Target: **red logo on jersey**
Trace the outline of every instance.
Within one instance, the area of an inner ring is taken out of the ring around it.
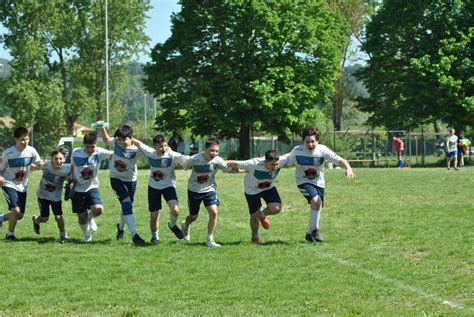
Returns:
[[[161,181],[164,177],[166,175],[159,170],[157,170],[152,172],[152,176],[155,181]]]
[[[208,181],[209,177],[208,175],[200,175],[202,176],[197,176],[197,182],[203,184],[201,183],[206,183]]]
[[[271,182],[267,181],[263,182],[262,182],[258,184],[258,188],[262,189],[267,188],[269,188],[271,186]]]
[[[312,168],[309,168],[304,171],[305,172],[305,176],[309,179],[313,179],[317,177],[318,174],[316,169]]]
[[[87,180],[92,178],[93,176],[93,170],[90,168],[87,167],[85,168],[81,171],[81,174],[82,178]]]
[[[56,190],[57,186],[53,184],[49,183],[48,182],[45,186],[46,190],[49,192],[54,192]]]
[[[15,177],[18,181],[22,181],[26,176],[26,171],[22,170],[19,170],[16,174],[15,172]]]
[[[117,160],[114,165],[117,170],[117,171],[122,172],[124,172],[126,170],[127,166],[124,161]]]

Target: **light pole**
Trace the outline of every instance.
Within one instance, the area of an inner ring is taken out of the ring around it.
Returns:
[[[147,100],[147,95],[145,92],[144,97],[144,138],[146,141],[147,131]]]
[[[105,76],[106,86],[106,119],[107,125],[109,122],[109,77],[108,58],[109,60],[108,53],[108,0],[105,0],[105,66],[106,72]]]

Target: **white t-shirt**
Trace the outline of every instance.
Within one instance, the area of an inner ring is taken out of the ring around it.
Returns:
[[[453,151],[457,150],[457,145],[458,137],[455,135],[449,135],[446,140],[448,146],[448,150],[449,152],[453,152]]]
[[[244,189],[245,193],[249,195],[253,195],[258,194],[266,190],[270,189],[274,187],[273,181],[275,180],[279,173],[281,168],[285,167],[288,161],[289,155],[280,158],[280,165],[278,169],[274,171],[270,171],[265,168],[265,160],[260,158],[256,158],[248,160],[236,162],[239,169],[242,169],[248,171],[244,178]]]
[[[290,153],[290,160],[289,165],[296,164],[295,173],[296,181],[297,185],[308,183],[313,184],[324,189],[325,185],[324,172],[324,161],[327,159],[337,166],[341,162],[342,158],[335,153],[326,146],[318,143],[312,152],[306,149],[304,145],[297,145]]]
[[[75,191],[80,192],[86,192],[91,189],[99,187],[99,182],[97,176],[101,162],[105,159],[111,158],[114,152],[104,149],[100,147],[96,147],[95,152],[90,155],[85,152],[84,148],[78,148],[74,149],[71,158],[72,165],[73,171],[73,178],[76,182],[75,187]]]
[[[192,172],[188,180],[188,190],[198,193],[205,193],[209,192],[216,191],[215,175],[220,168],[223,172],[227,172],[231,170],[231,168],[221,157],[217,156],[209,161],[206,160],[203,153],[198,153],[187,159],[183,165],[184,168],[188,169],[192,168]]]
[[[137,160],[139,152],[138,148],[134,144],[124,150],[119,144],[116,144],[114,138],[109,138],[109,144],[114,147],[114,154],[110,166],[110,178],[115,178],[125,182],[131,182],[137,180]]]
[[[51,160],[47,160],[44,165],[43,171],[43,175],[40,181],[40,184],[37,191],[37,198],[44,199],[52,201],[61,201],[63,186],[64,181],[70,173],[71,168],[70,164],[64,164],[57,169],[53,168]]]
[[[2,153],[2,157],[0,165],[0,173],[4,178],[5,182],[3,186],[15,189],[19,192],[24,192],[27,190],[29,170],[31,164],[38,164],[41,160],[39,155],[33,147],[28,146],[21,152],[18,151],[15,146],[11,146]]]
[[[186,157],[179,153],[175,152],[171,150],[160,156],[156,151],[156,150],[140,142],[139,148],[149,160],[150,168],[149,182],[148,183],[150,187],[161,190],[168,187],[176,187],[176,180],[175,169],[176,165],[181,165],[185,162]]]

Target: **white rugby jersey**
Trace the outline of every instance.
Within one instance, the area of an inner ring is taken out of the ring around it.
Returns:
[[[75,187],[75,191],[80,192],[86,192],[91,189],[98,188],[99,184],[97,176],[99,169],[101,161],[105,159],[111,158],[114,152],[104,149],[100,147],[96,147],[96,149],[94,153],[90,155],[85,152],[84,148],[78,148],[74,149],[71,158],[72,165],[73,171],[73,178],[76,182]]]
[[[43,175],[40,182],[37,192],[37,197],[41,199],[46,199],[52,201],[61,201],[63,187],[64,181],[70,173],[71,168],[70,164],[64,164],[57,169],[53,168],[51,160],[47,160],[44,165],[43,171]]]
[[[144,154],[148,158],[150,166],[150,172],[148,185],[153,188],[160,190],[169,187],[176,187],[176,180],[175,169],[176,165],[183,165],[186,158],[185,156],[179,153],[170,150],[162,155],[158,155],[156,150],[140,142],[139,148]]]
[[[206,160],[203,153],[198,153],[187,159],[183,166],[187,169],[192,168],[192,172],[188,180],[188,190],[199,193],[203,193],[215,191],[216,189],[215,175],[220,168],[223,172],[227,172],[231,170],[231,168],[221,157],[217,156],[209,161]]]
[[[3,186],[12,188],[20,192],[24,192],[27,190],[29,170],[31,164],[38,164],[41,160],[39,155],[34,147],[28,146],[21,152],[18,151],[15,146],[11,146],[2,153],[2,157],[0,165],[0,173],[4,178],[5,182]]]
[[[312,152],[306,149],[304,144],[294,147],[290,153],[290,160],[289,165],[296,164],[295,173],[297,186],[306,183],[310,183],[323,188],[325,187],[324,170],[324,161],[327,159],[334,164],[338,164],[341,162],[342,158],[335,153],[326,146],[318,143]]]
[[[125,149],[115,142],[114,138],[109,138],[109,144],[114,147],[114,154],[111,161],[110,168],[110,178],[115,178],[125,182],[131,182],[137,180],[137,157],[140,152],[138,148],[134,144]]]
[[[253,195],[258,194],[266,190],[270,189],[274,187],[273,181],[275,180],[279,173],[281,168],[285,167],[288,161],[289,155],[280,157],[280,165],[278,169],[274,171],[270,171],[265,168],[265,160],[260,158],[256,158],[248,160],[242,161],[236,161],[238,168],[248,171],[244,178],[244,189],[245,193],[249,195]]]

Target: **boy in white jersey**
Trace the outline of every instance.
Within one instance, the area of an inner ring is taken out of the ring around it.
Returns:
[[[152,237],[150,241],[154,244],[159,244],[159,223],[160,211],[162,207],[161,199],[162,195],[169,207],[170,211],[168,227],[175,235],[179,239],[183,239],[184,235],[176,223],[179,215],[178,199],[176,191],[176,180],[175,169],[177,165],[182,165],[186,157],[181,154],[170,149],[164,136],[158,135],[153,138],[153,148],[152,148],[133,138],[134,143],[144,154],[148,158],[150,166],[150,174],[148,184],[148,201],[150,216],[150,228]]]
[[[60,234],[61,241],[65,241],[69,239],[65,229],[62,206],[62,192],[64,180],[70,176],[71,164],[64,164],[66,156],[65,150],[61,148],[54,150],[51,154],[51,160],[46,161],[43,166],[43,175],[40,181],[37,192],[37,198],[40,211],[40,215],[32,217],[34,232],[40,235],[41,231],[40,223],[44,223],[48,221],[50,213],[50,205],[53,212]]]
[[[113,190],[121,205],[121,214],[119,223],[117,225],[117,229],[116,240],[123,240],[125,223],[131,232],[133,243],[137,245],[145,244],[145,241],[141,238],[137,232],[133,210],[133,204],[137,181],[137,160],[139,152],[138,148],[132,143],[133,134],[133,130],[129,125],[124,125],[115,131],[114,138],[110,138],[107,131],[103,126],[99,129],[101,133],[104,143],[108,144],[114,147],[114,153],[110,167],[110,182]]]
[[[355,176],[349,163],[344,159],[337,155],[325,145],[319,144],[320,136],[318,129],[313,127],[304,129],[302,136],[303,144],[295,147],[290,153],[290,160],[289,165],[296,163],[295,175],[298,188],[307,200],[311,207],[310,212],[310,219],[307,232],[305,239],[310,242],[323,242],[324,240],[321,236],[319,230],[319,223],[321,210],[324,205],[324,190],[325,186],[324,171],[324,162],[326,158],[336,165],[340,164],[346,169],[345,174],[348,179],[354,178]]]
[[[5,239],[11,241],[18,241],[14,233],[17,221],[24,217],[27,195],[28,176],[30,171],[41,169],[43,164],[37,151],[32,147],[28,145],[29,139],[29,131],[23,127],[19,127],[14,130],[14,137],[15,145],[6,149],[2,154],[0,166],[0,184],[2,187],[4,195],[11,212],[4,214],[0,214],[0,228],[3,222],[8,220],[9,224],[7,233]]]
[[[99,182],[97,176],[101,162],[112,157],[113,152],[97,146],[97,134],[92,132],[86,134],[83,139],[83,147],[74,149],[71,158],[71,166],[72,179],[74,183],[72,202],[73,213],[77,214],[80,227],[83,232],[85,241],[92,241],[92,236],[91,231],[96,231],[97,229],[94,218],[100,216],[103,211],[103,204],[100,196],[99,187]],[[88,213],[88,208],[91,211]]]
[[[188,205],[190,213],[182,224],[182,231],[184,235],[184,239],[190,241],[190,225],[197,219],[201,202],[203,202],[209,214],[207,246],[212,247],[221,247],[214,240],[214,235],[217,223],[217,207],[220,203],[217,197],[216,189],[215,175],[219,168],[225,172],[232,171],[228,165],[222,158],[218,156],[219,148],[219,141],[215,138],[209,138],[205,143],[205,148],[203,152],[194,155],[183,164],[186,169],[192,168],[192,172],[188,181]]]
[[[455,129],[451,129],[450,128],[448,137],[446,139],[446,149],[447,165],[447,169],[450,170],[451,158],[454,158],[454,169],[458,171],[457,163],[458,163],[457,159],[458,153],[457,148],[458,138],[455,134]]]
[[[250,226],[252,234],[251,242],[255,244],[260,244],[259,233],[259,221],[263,228],[268,230],[269,226],[268,215],[274,215],[279,213],[282,207],[281,203],[281,199],[277,190],[273,182],[279,174],[281,168],[287,165],[287,156],[284,158],[280,158],[275,150],[268,150],[265,154],[265,158],[256,158],[244,161],[225,161],[235,170],[242,170],[247,173],[244,179],[244,186],[245,196],[248,204],[250,216]],[[262,209],[261,199],[263,199],[268,206]]]

